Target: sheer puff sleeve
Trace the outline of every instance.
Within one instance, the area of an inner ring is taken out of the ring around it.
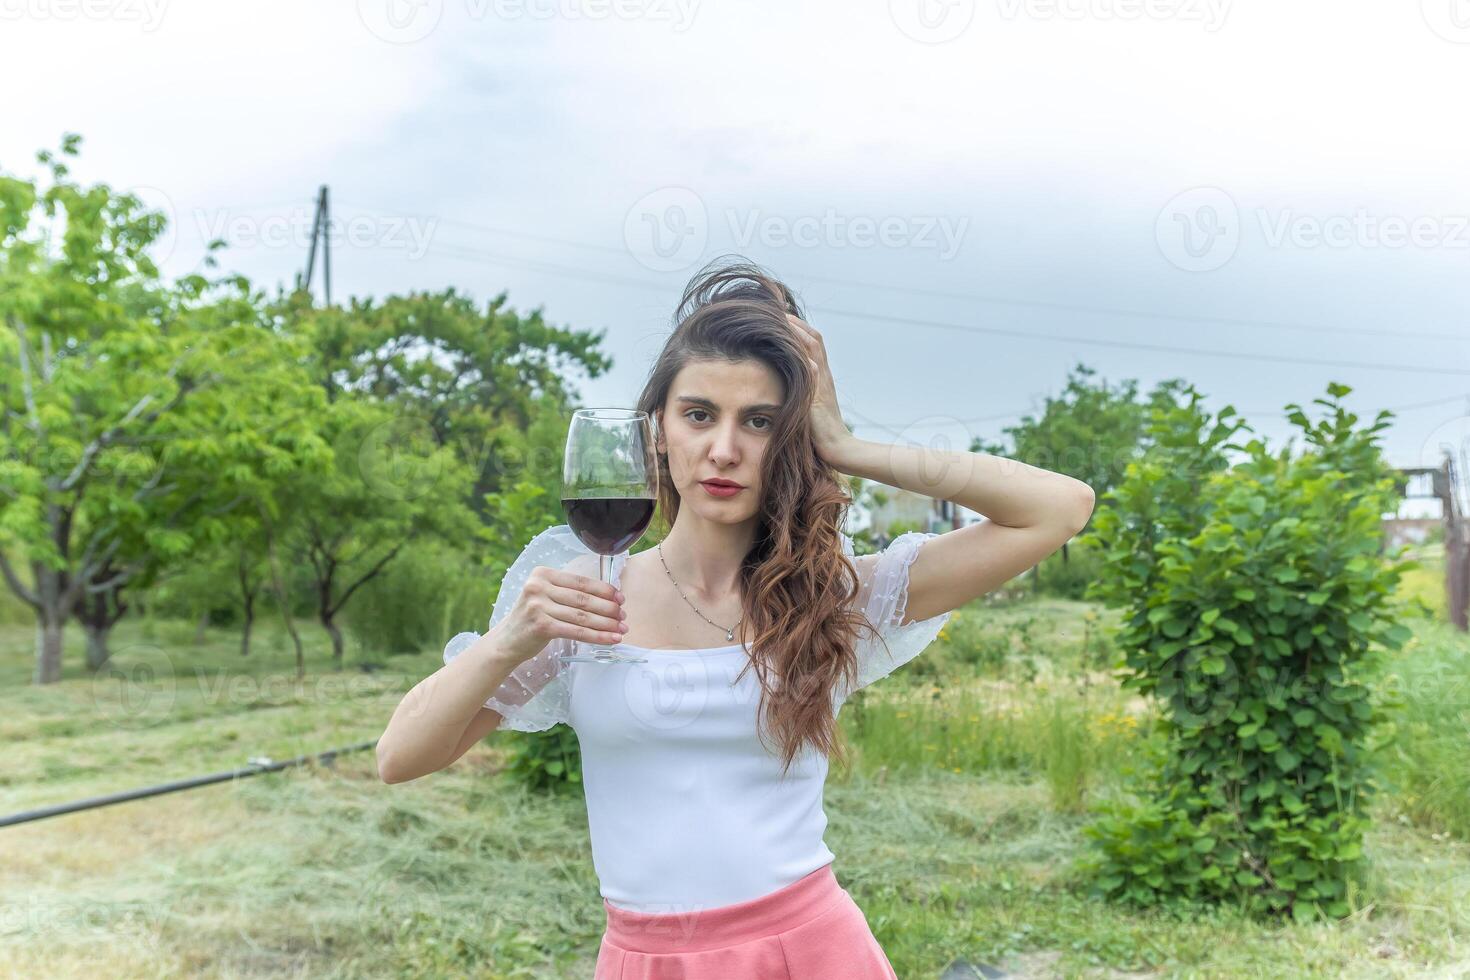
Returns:
[[[570,687],[569,665],[558,659],[560,654],[572,652],[573,642],[562,637],[547,644],[540,652],[516,667],[483,705],[504,717],[499,728],[528,732],[542,731],[559,722],[569,723]],[[489,622],[489,628],[496,626],[512,608],[532,570],[538,566],[562,568],[593,576],[598,574],[596,556],[573,535],[566,524],[551,526],[533,538],[504,575]],[[444,647],[443,660],[447,664],[481,637],[480,632],[466,631],[453,636]]]
[[[858,671],[855,685],[835,692],[839,704],[852,693],[886,676],[915,657],[935,639],[952,614],[945,612],[927,619],[905,622],[910,568],[924,542],[940,535],[932,532],[911,531],[900,535],[878,554],[854,557],[851,538],[842,534],[844,552],[853,562],[858,573],[860,585],[854,604],[878,631],[877,637],[864,630],[860,631],[856,649]]]

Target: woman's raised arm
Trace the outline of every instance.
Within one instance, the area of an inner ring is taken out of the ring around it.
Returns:
[[[1084,528],[1095,506],[1095,491],[1080,480],[1004,457],[978,452],[956,452],[863,440],[851,434],[842,418],[821,332],[790,313],[787,319],[806,343],[815,381],[811,423],[816,452],[824,461],[843,473],[958,504],[987,517],[986,521],[944,533],[926,542],[909,568],[907,622],[935,617],[988,593],[1042,561]]]

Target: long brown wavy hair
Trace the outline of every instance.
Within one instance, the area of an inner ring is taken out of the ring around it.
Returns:
[[[815,384],[804,343],[786,319],[787,312],[805,319],[793,291],[754,263],[722,256],[698,271],[686,286],[674,318],[675,324],[638,399],[637,408],[657,420],[676,376],[685,365],[696,359],[757,360],[769,366],[783,381],[785,396],[762,461],[762,494],[756,538],[739,571],[743,616],[753,633],[747,647],[761,687],[760,736],[764,745],[769,734],[779,743],[783,778],[804,744],[844,765],[850,760],[833,711],[832,694],[838,682],[852,683],[857,671],[856,644],[859,631],[873,627],[852,604],[860,585],[855,568],[843,553],[840,531],[852,498],[844,478],[816,454],[809,420]],[[671,527],[681,506],[665,453],[658,453],[660,509]]]

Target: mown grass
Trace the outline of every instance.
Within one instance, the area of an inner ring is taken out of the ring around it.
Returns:
[[[1028,976],[1337,977],[1457,975],[1470,961],[1470,849],[1466,829],[1464,697],[1433,679],[1465,674],[1463,635],[1416,622],[1416,642],[1395,660],[1389,685],[1411,690],[1396,718],[1414,736],[1394,750],[1395,787],[1375,807],[1370,879],[1345,922],[1308,926],[1252,922],[1227,909],[1140,912],[1096,901],[1072,870],[1092,801],[1125,788],[1147,748],[1148,705],[1124,696],[1107,674],[1103,618],[1085,604],[1042,600],[967,609],[920,659],[852,699],[841,715],[856,763],[831,777],[825,799],[837,875],[858,901],[902,978],[933,978],[956,957],[1002,963]],[[370,752],[340,757],[333,767],[307,767],[0,830],[0,975],[158,977],[379,976],[589,977],[603,923],[580,796],[533,796],[499,773],[505,749],[493,736],[449,770],[404,785],[381,784]],[[7,756],[0,778],[0,813],[238,766],[253,756],[285,757],[375,738],[404,690],[439,664],[435,653],[396,658],[378,672],[314,673],[298,685],[285,637],[267,629],[243,661],[231,634],[212,632],[197,646],[192,625],[125,626],[118,639],[116,676],[94,681],[72,667],[60,686],[29,687],[30,630],[0,628],[0,730]],[[326,663],[326,641],[314,636],[311,664]]]

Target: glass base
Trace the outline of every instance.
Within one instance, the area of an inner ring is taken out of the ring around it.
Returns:
[[[579,662],[584,662],[606,664],[618,664],[647,663],[647,658],[626,654],[607,648],[591,648],[589,654],[558,655],[558,660],[564,663]]]

